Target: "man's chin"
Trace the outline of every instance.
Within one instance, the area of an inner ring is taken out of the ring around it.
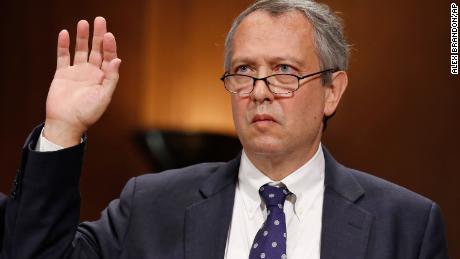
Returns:
[[[282,153],[282,147],[281,143],[278,142],[280,141],[275,141],[271,139],[250,139],[249,142],[251,142],[244,145],[245,152],[249,152],[255,155],[274,155]]]

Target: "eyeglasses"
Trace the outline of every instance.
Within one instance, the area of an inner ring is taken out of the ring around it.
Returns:
[[[327,69],[321,71],[303,76],[299,76],[292,74],[273,74],[269,76],[261,78],[257,78],[252,76],[247,75],[235,74],[225,74],[220,78],[223,82],[225,87],[228,92],[242,96],[249,95],[253,90],[257,81],[260,80],[264,81],[268,88],[273,94],[282,95],[289,94],[299,89],[300,85],[300,80],[316,75],[328,72],[332,73],[338,71],[337,69]]]

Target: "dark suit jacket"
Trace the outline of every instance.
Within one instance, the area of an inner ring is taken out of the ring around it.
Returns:
[[[2,258],[1,255],[3,241],[4,227],[4,216],[6,208],[7,202],[7,196],[2,193],[0,193],[0,259]]]
[[[210,259],[223,258],[232,213],[237,175],[240,161],[239,157],[227,163],[206,163],[156,174],[149,174],[131,179],[124,188],[119,199],[112,201],[97,221],[78,224],[79,216],[79,182],[84,144],[55,152],[40,153],[33,151],[40,129],[36,129],[27,140],[16,187],[7,211],[7,237],[5,258],[23,259],[28,258],[121,258]],[[448,258],[443,224],[438,206],[430,200],[403,188],[370,175],[342,166],[325,150],[326,171],[321,243],[321,259],[328,259],[377,259]]]

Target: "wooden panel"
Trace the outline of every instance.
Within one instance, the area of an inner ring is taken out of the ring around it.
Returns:
[[[177,0],[165,2],[150,2],[147,8],[152,15],[147,15],[147,25],[145,44],[145,57],[143,80],[144,104],[142,110],[142,122],[144,127],[155,127],[233,133],[233,124],[231,114],[230,99],[219,79],[223,72],[223,47],[226,33],[234,16],[238,14],[245,2],[237,4],[233,1],[182,1]]]
[[[91,19],[98,14],[108,17],[110,30],[116,35],[122,60],[120,83],[109,110],[98,124],[90,130],[82,187],[83,200],[82,219],[94,219],[110,200],[117,197],[121,188],[128,178],[148,170],[148,165],[132,141],[133,132],[141,128],[160,128],[209,131],[233,134],[229,98],[218,79],[223,71],[222,66],[224,38],[232,20],[251,0],[216,1],[212,0],[127,1],[115,0],[111,2],[86,0],[75,2],[53,1],[0,1],[0,120],[0,162],[1,166],[0,191],[7,193],[18,163],[21,145],[30,129],[44,119],[44,102],[49,84],[54,72],[56,35],[61,28],[69,28],[72,33],[79,18]],[[327,0],[334,10],[340,11],[345,20],[347,34],[353,47],[350,69],[350,85],[337,113],[326,133],[325,142],[337,159],[347,165],[368,171],[432,198],[441,205],[447,226],[451,258],[460,258],[459,233],[460,196],[457,192],[457,185],[460,179],[457,166],[460,123],[457,119],[460,78],[449,75],[449,19],[450,1],[401,1],[391,0],[386,2],[351,0],[347,1]]]

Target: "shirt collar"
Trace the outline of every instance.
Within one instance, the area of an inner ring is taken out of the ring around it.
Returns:
[[[288,199],[294,203],[294,212],[299,218],[303,211],[299,208],[307,209],[316,197],[315,193],[318,191],[318,188],[324,188],[324,181],[325,161],[321,144],[312,158],[299,168],[279,182],[273,181],[256,168],[254,164],[249,159],[243,149],[238,177],[238,188],[240,189],[245,207],[248,212],[251,219],[254,216],[258,209],[262,208],[262,201],[259,194],[259,188],[263,185],[268,183],[274,185],[282,183],[294,194],[293,199]]]

